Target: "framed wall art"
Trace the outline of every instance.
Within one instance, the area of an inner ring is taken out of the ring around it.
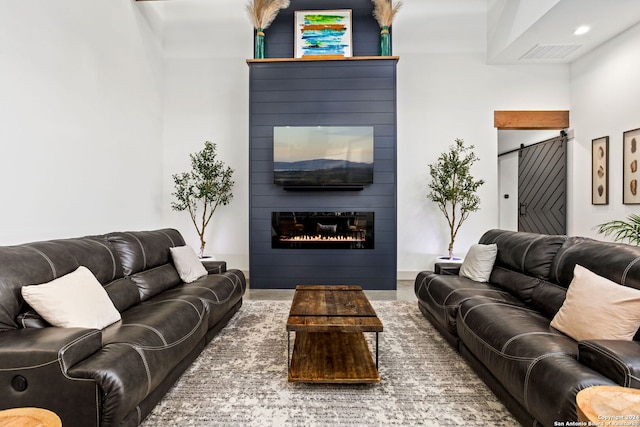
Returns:
[[[639,187],[640,173],[638,169],[640,160],[640,129],[637,129],[624,132],[623,137],[623,204],[640,204],[640,189]]]
[[[352,57],[352,11],[348,9],[340,10],[303,10],[295,11],[294,22],[294,58],[331,58]]]
[[[606,205],[610,202],[608,200],[609,192],[609,170],[608,166],[609,162],[609,137],[607,136],[592,140],[592,205]]]

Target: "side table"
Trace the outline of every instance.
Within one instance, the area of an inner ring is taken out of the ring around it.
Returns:
[[[623,426],[640,426],[640,389],[616,386],[594,386],[583,389],[576,395],[576,412],[579,421],[596,425]]]
[[[54,413],[46,409],[29,407],[23,408],[16,408],[4,410],[0,410],[0,427],[62,427],[62,423],[59,417]]]

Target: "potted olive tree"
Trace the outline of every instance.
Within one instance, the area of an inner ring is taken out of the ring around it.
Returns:
[[[441,154],[438,158],[437,162],[429,165],[431,181],[428,185],[428,199],[436,203],[439,209],[444,215],[449,226],[449,242],[448,249],[449,259],[453,259],[453,249],[456,236],[461,226],[468,217],[470,213],[479,210],[480,200],[477,194],[478,187],[484,184],[484,180],[475,180],[470,172],[471,167],[478,159],[473,151],[474,145],[465,146],[463,139],[456,139],[455,144],[450,147],[448,151]]]
[[[177,199],[170,204],[174,211],[188,211],[200,239],[200,258],[204,257],[205,242],[205,231],[216,209],[221,205],[226,205],[233,199],[232,188],[235,182],[231,179],[234,171],[223,162],[217,159],[216,144],[206,141],[203,150],[190,155],[191,163],[191,171],[172,175],[175,191],[171,194]]]

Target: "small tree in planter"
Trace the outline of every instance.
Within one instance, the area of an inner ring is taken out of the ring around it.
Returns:
[[[188,210],[192,221],[200,238],[200,249],[199,256],[203,258],[206,242],[204,238],[206,229],[217,207],[221,205],[226,205],[233,199],[232,189],[234,182],[231,178],[234,171],[229,167],[225,166],[224,162],[217,160],[216,145],[206,140],[204,150],[190,155],[191,163],[191,171],[172,175],[175,190],[172,194],[178,200],[171,203],[172,209],[176,211]]]
[[[448,247],[449,258],[453,260],[453,249],[456,236],[461,226],[468,217],[470,213],[479,210],[480,200],[476,193],[479,187],[484,184],[484,180],[475,180],[471,174],[470,169],[474,162],[479,160],[473,151],[474,145],[465,147],[463,139],[456,139],[455,144],[450,147],[448,151],[441,154],[436,163],[428,165],[432,180],[428,185],[429,191],[427,198],[436,203],[439,209],[444,215],[448,223],[450,231],[450,239]]]

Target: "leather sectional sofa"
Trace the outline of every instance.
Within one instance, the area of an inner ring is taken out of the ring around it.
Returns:
[[[481,237],[479,244],[497,244],[498,254],[488,282],[480,283],[458,275],[459,265],[449,263],[437,264],[434,270],[419,273],[415,281],[415,290],[422,313],[463,357],[523,425],[531,426],[538,425],[551,426],[577,420],[575,398],[578,391],[592,385],[615,385],[640,388],[640,345],[637,332],[633,340],[576,340],[549,326],[552,320],[563,304],[577,264],[621,286],[640,289],[640,248],[623,244],[609,243],[578,237],[554,236],[491,229]],[[582,325],[592,329],[597,325]]]
[[[186,245],[183,238],[175,229],[111,233],[106,235],[39,242],[0,248],[0,409],[29,406],[46,408],[60,415],[65,427],[118,426],[137,426],[191,363],[241,306],[247,282],[240,270],[227,270],[224,261],[205,264],[209,274],[190,283],[183,283],[172,261],[169,248]],[[80,266],[86,266],[103,286],[122,319],[103,329],[52,327],[25,303],[21,295],[21,286],[47,283],[75,270]]]

